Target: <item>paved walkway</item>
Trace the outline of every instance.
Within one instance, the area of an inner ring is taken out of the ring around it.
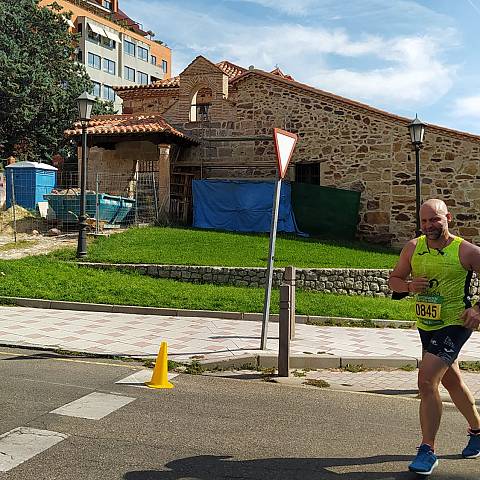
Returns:
[[[40,346],[97,354],[142,356],[156,356],[161,341],[168,341],[169,358],[176,360],[188,360],[194,358],[209,359],[259,353],[261,322],[189,317],[178,317],[13,307],[0,307],[0,343],[5,345]],[[296,338],[291,345],[291,354],[325,354],[344,358],[401,357],[414,360],[421,355],[417,331],[413,330],[382,328],[354,328],[302,325],[296,325]],[[399,370],[382,372],[376,371],[353,373],[336,370],[323,370],[308,373],[308,378],[321,378],[332,384],[357,390],[372,391],[397,390],[416,391],[416,373]],[[466,360],[480,360],[480,332],[475,332],[465,347],[461,359]],[[274,355],[278,349],[278,324],[270,322],[267,349]],[[480,393],[480,374],[468,374],[467,382],[475,392]]]

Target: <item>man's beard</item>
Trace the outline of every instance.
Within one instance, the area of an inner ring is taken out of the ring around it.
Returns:
[[[443,231],[443,227],[442,229],[434,229],[429,231],[425,231],[425,235],[430,239],[434,240],[438,240],[442,235]]]

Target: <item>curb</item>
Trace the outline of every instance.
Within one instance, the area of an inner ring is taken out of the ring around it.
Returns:
[[[6,306],[10,305],[33,308],[99,312],[112,313],[122,313],[142,315],[175,316],[210,318],[233,320],[254,321],[262,321],[262,313],[237,312],[179,309],[121,305],[99,304],[76,302],[49,300],[16,297],[0,296],[0,304]],[[364,323],[366,319],[342,317],[332,317],[308,315],[296,315],[296,324],[323,325],[340,326],[344,324]],[[416,323],[412,321],[399,320],[371,319],[372,326],[381,327],[404,328],[412,328]],[[278,322],[278,314],[270,314],[269,318],[270,322]]]
[[[361,366],[368,368],[398,368],[406,366],[417,368],[420,360],[412,357],[342,357],[325,354],[310,354],[290,355],[290,369],[330,369],[343,368],[348,365]],[[278,358],[276,354],[267,352],[261,352],[257,354],[245,354],[234,357],[221,357],[204,360],[200,358],[183,361],[177,363],[187,364],[196,361],[204,368],[208,370],[236,368],[234,369],[259,368],[277,368]],[[18,343],[10,342],[0,342],[0,347],[37,350],[51,352],[61,352],[66,350],[59,346],[48,346],[23,342]],[[124,355],[116,353],[103,353],[85,352],[81,350],[68,350],[77,355],[82,355],[94,358],[107,358],[111,359],[122,358],[131,358],[139,360],[156,357],[152,355]],[[175,361],[175,354],[169,354],[169,360]]]
[[[384,357],[358,357],[348,356],[342,357],[325,354],[314,354],[310,355],[300,354],[290,356],[290,369],[297,369],[305,368],[312,369],[329,369],[344,368],[348,365],[355,366],[362,366],[368,368],[398,368],[407,366],[417,368],[421,360],[413,357],[386,356]],[[197,359],[198,363],[206,369],[251,368],[276,368],[278,363],[278,358],[276,354],[266,352],[262,352],[257,354],[246,354],[234,358],[227,357],[203,360]]]

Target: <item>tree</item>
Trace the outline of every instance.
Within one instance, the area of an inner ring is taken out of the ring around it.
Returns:
[[[17,160],[50,161],[52,155],[62,150],[66,142],[63,132],[73,124],[77,116],[76,98],[85,90],[90,91],[92,86],[84,66],[74,61],[75,55],[75,36],[68,32],[68,27],[64,16],[59,14],[55,4],[47,8],[38,6],[38,0],[0,0],[0,157],[5,158],[13,155]]]
[[[97,97],[93,106],[92,111],[92,115],[114,115],[118,113],[118,109],[115,109],[114,102],[112,101],[104,101],[100,99]]]

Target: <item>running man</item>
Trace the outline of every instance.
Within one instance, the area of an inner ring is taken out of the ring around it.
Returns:
[[[462,347],[480,323],[480,305],[472,306],[469,290],[472,272],[480,273],[480,248],[450,233],[448,228],[452,218],[445,203],[437,198],[425,201],[420,210],[420,218],[423,235],[408,242],[402,250],[398,263],[390,276],[389,285],[394,292],[406,292],[415,294],[417,323],[423,350],[421,363],[418,374],[418,385],[420,396],[420,422],[422,438],[416,457],[409,466],[409,470],[427,476],[438,466],[438,460],[434,452],[436,435],[439,428],[442,412],[442,404],[439,392],[440,381],[448,391],[453,402],[468,422],[469,442],[462,452],[463,458],[475,458],[480,456],[480,419],[472,394],[462,380],[457,358]]]

